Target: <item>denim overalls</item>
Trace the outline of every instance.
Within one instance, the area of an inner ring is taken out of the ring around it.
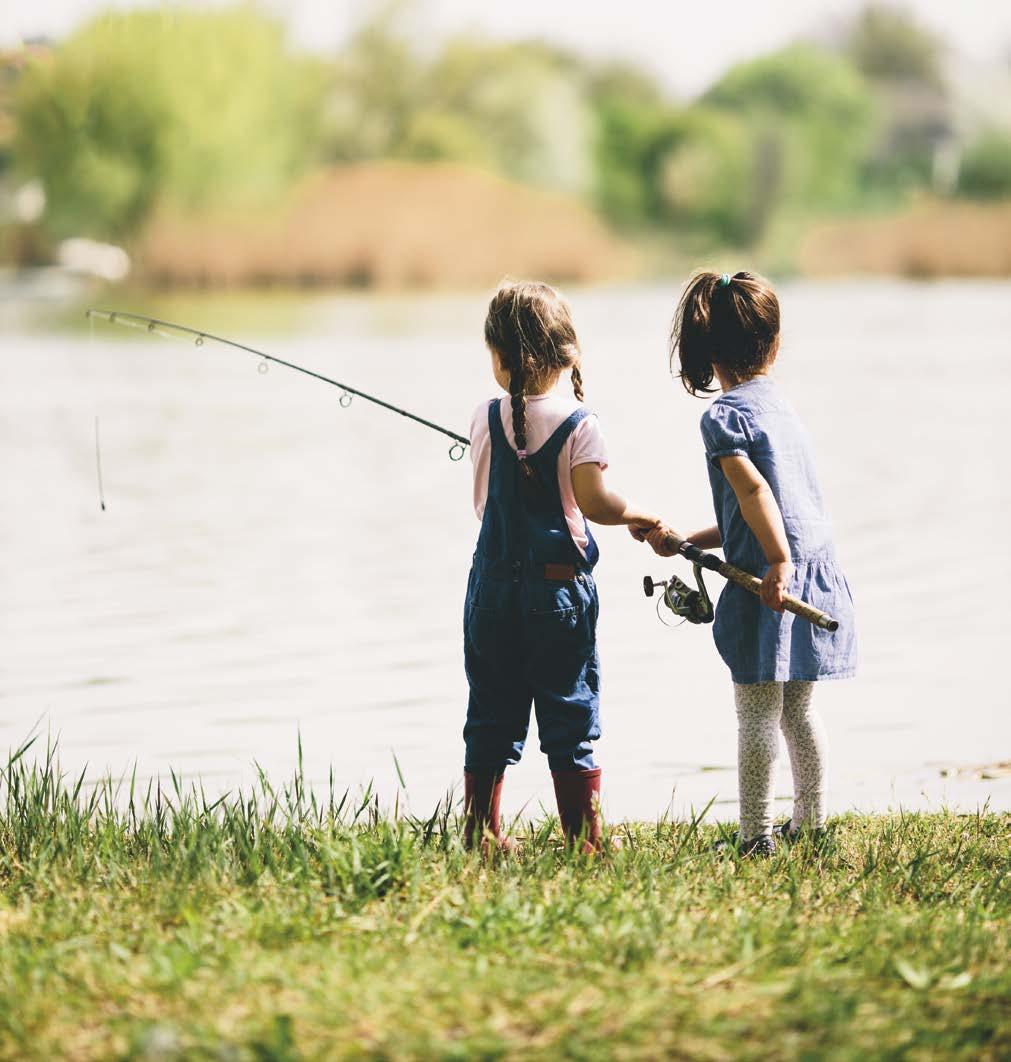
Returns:
[[[591,572],[599,554],[589,529],[586,559],[573,543],[562,508],[557,473],[558,458],[565,441],[589,411],[577,408],[527,460],[537,477],[524,483],[519,459],[506,440],[497,399],[488,408],[491,449],[488,496],[468,584],[464,621],[466,671],[470,692],[465,734],[467,772],[495,772],[519,761],[527,738],[531,701],[535,706],[540,743],[553,772],[594,769],[591,741],[599,738],[599,673],[595,633],[600,602]]]

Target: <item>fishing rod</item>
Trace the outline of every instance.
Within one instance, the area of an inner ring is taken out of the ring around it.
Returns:
[[[469,439],[433,422],[372,395],[310,369],[236,341],[207,332],[155,318],[129,312],[89,308],[85,315],[91,321],[97,319],[138,329],[167,338],[180,339],[184,336],[193,336],[196,347],[209,341],[239,349],[260,358],[259,372],[266,372],[270,363],[278,364],[339,388],[342,392],[338,400],[341,408],[347,408],[355,396],[404,417],[442,434],[453,440],[449,453],[450,459],[455,462],[462,459],[470,443]]]
[[[755,595],[760,596],[762,582],[757,577],[700,548],[670,530],[665,533],[664,544],[667,549],[674,551],[692,562],[699,590],[693,591],[675,576],[665,582],[656,582],[647,575],[642,582],[646,597],[652,597],[656,587],[664,587],[664,593],[661,602],[676,614],[693,623],[711,623],[714,613],[702,580],[702,569],[715,571],[729,581]],[[823,629],[834,633],[840,625],[837,620],[806,602],[786,593],[783,598],[783,609]]]

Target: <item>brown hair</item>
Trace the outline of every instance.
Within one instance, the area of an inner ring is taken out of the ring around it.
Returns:
[[[690,394],[712,393],[716,365],[731,379],[741,382],[759,374],[774,358],[779,347],[780,313],[778,300],[768,281],[745,270],[730,276],[705,270],[695,275],[682,295],[672,323],[670,338],[670,353],[672,372],[677,354],[681,382]]]
[[[581,355],[568,304],[558,291],[546,284],[537,282],[517,282],[502,285],[490,301],[484,329],[486,343],[498,356],[509,375],[513,427],[523,475],[528,478],[534,474],[523,453],[526,447],[526,391],[528,386],[549,374],[571,368],[573,390],[577,399],[583,401],[582,379],[579,364]]]

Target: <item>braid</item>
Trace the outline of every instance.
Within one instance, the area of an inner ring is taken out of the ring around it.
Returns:
[[[530,479],[533,475],[533,468],[528,464],[525,453],[527,441],[526,434],[526,408],[524,360],[521,355],[519,368],[510,371],[510,388],[513,429],[521,470],[525,479]]]
[[[582,378],[578,365],[580,351],[568,304],[556,290],[545,284],[533,282],[503,284],[490,301],[484,329],[486,343],[508,375],[513,430],[523,482],[533,485],[537,484],[536,468],[527,461],[526,389],[537,390],[538,386],[571,368],[573,389],[578,400],[582,401]]]
[[[573,364],[571,372],[571,381],[574,394],[578,401],[582,402],[584,399],[582,375],[578,362]]]

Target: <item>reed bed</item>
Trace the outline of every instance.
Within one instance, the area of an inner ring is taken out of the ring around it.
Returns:
[[[262,774],[253,790],[212,799],[176,776],[140,787],[133,776],[92,785],[61,773],[55,751],[27,744],[0,766],[0,1057],[11,1058],[251,1059],[386,1058],[1007,1058],[1011,1052],[1010,816],[991,812],[847,816],[834,820],[827,844],[801,843],[763,863],[714,854],[710,845],[725,828],[702,820],[621,824],[622,849],[594,861],[563,850],[554,819],[517,826],[523,849],[518,857],[491,863],[463,850],[453,793],[426,818],[381,809],[372,791],[311,790],[301,772],[279,787]]]

